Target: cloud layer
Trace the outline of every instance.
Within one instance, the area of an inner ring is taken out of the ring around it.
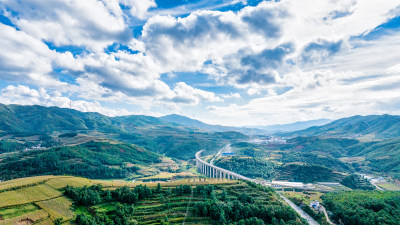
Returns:
[[[183,10],[182,5],[171,9],[158,8],[154,0],[87,0],[21,1],[2,0],[0,4],[1,15],[0,32],[0,67],[1,89],[0,102],[5,103],[52,105],[68,108],[71,101],[78,110],[96,111],[110,115],[125,115],[131,113],[161,114],[172,113],[195,114],[207,122],[235,125],[245,125],[282,123],[321,118],[335,118],[357,114],[400,113],[399,79],[400,37],[399,26],[385,26],[387,22],[400,16],[400,3],[396,0],[374,2],[366,0],[340,1],[285,0],[278,2],[264,1],[255,6],[244,6],[234,10],[220,10],[214,5],[198,4],[202,9],[197,10],[194,3]],[[234,1],[226,3],[222,7],[239,4]],[[117,106],[115,110],[106,106],[110,105]]]

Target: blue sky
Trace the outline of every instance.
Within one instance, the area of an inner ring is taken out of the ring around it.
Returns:
[[[400,114],[400,2],[396,0],[379,1],[361,0],[316,1],[310,0],[285,0],[279,1],[241,0],[173,0],[169,1],[155,0],[55,0],[51,1],[43,0],[27,1],[1,0],[0,5],[0,103],[68,107],[83,111],[95,111],[111,116],[138,114],[157,116],[176,113],[196,118],[209,123],[228,125],[266,125],[324,118],[334,119],[355,115],[380,114]]]

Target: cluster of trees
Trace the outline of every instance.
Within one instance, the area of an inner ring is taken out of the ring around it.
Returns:
[[[154,197],[154,193],[162,192],[160,184],[154,189],[148,188],[147,186],[139,185],[132,189],[126,186],[111,191],[109,190],[103,190],[101,185],[96,185],[88,187],[76,187],[66,186],[64,194],[65,195],[73,200],[75,205],[92,206],[102,203],[117,202],[116,209],[111,212],[106,214],[91,210],[91,214],[79,214],[74,221],[76,225],[123,225],[130,224],[130,220],[134,213],[134,203],[141,199],[145,199]]]
[[[75,146],[56,147],[43,151],[35,151],[23,152],[7,157],[0,166],[0,180],[7,180],[23,177],[49,174],[56,175],[72,175],[95,179],[126,178],[129,174],[137,172],[138,167],[126,167],[124,162],[143,165],[147,165],[160,162],[160,156],[139,147],[127,144],[112,144],[101,142],[90,142]]]
[[[27,147],[26,146],[25,144],[18,143],[20,142],[12,141],[0,140],[0,154],[3,153],[18,151],[20,151]]]
[[[367,190],[373,190],[376,188],[366,179],[365,179],[359,175],[353,174],[350,175],[345,177],[344,177],[340,183],[343,185],[352,189]]]
[[[326,167],[310,164],[312,165],[287,164],[277,167],[276,168],[276,174],[277,174],[276,178],[278,179],[301,182],[306,183],[311,183],[320,181],[324,182],[339,181],[343,178],[343,175],[336,173],[331,169]]]
[[[346,172],[351,172],[355,170],[348,164],[341,161],[340,160],[328,155],[323,155],[311,153],[286,152],[283,152],[279,154],[282,154],[281,162],[286,163],[299,162],[301,163],[318,165],[333,169],[337,171]]]
[[[269,202],[257,201],[245,192],[237,195],[229,195],[225,189],[218,195],[212,186],[204,187],[197,186],[193,192],[196,194],[201,194],[206,201],[197,202],[194,207],[194,214],[198,216],[209,217],[213,220],[213,224],[290,224],[303,224],[303,222],[297,219],[297,214],[289,207],[278,203],[280,202]],[[259,187],[265,191],[270,191],[263,187]]]
[[[65,138],[63,137],[70,138],[74,137],[78,135],[78,133],[74,132],[69,132],[71,133],[66,133],[58,135],[59,138]]]
[[[260,158],[236,157],[229,158],[223,158],[215,162],[215,165],[220,167],[248,177],[270,179],[275,176],[275,171],[273,163]]]
[[[39,136],[39,142],[42,147],[46,147],[47,148],[55,146],[60,145],[60,142],[54,139],[54,138],[47,134],[43,134]]]
[[[338,223],[349,225],[360,225],[399,224],[400,218],[400,192],[363,191],[349,191],[345,192],[329,193],[322,196],[322,198],[327,209],[333,212],[333,216],[331,218]]]
[[[112,212],[112,214],[105,215],[104,213],[99,213],[97,212],[93,214],[95,215],[80,214],[75,218],[74,223],[77,225],[125,225],[130,224],[130,218],[133,216],[134,212],[134,207],[130,205],[125,204],[117,203],[116,209]]]
[[[161,192],[161,186],[159,186],[155,189],[148,188],[147,186],[139,185],[132,189],[126,186],[117,189],[112,191],[108,190],[102,190],[103,187],[100,185],[95,185],[88,187],[75,187],[67,186],[64,193],[67,197],[71,198],[77,205],[92,206],[104,202],[116,202],[132,204],[136,203],[138,200],[143,199],[152,198],[156,192]]]
[[[280,150],[287,150],[301,152],[305,153],[308,152],[323,153],[332,156],[336,158],[342,157],[346,155],[349,148],[356,145],[360,143],[360,141],[354,139],[340,138],[330,138],[308,137],[298,137],[288,140],[287,144],[280,146]]]

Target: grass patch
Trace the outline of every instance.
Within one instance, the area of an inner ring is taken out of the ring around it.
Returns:
[[[22,216],[17,217],[2,221],[0,221],[0,225],[5,225],[30,224],[34,223],[35,224],[45,220],[45,219],[49,218],[49,216],[47,212],[43,210],[39,210]]]
[[[5,220],[16,217],[21,216],[25,214],[40,210],[40,208],[33,204],[29,204],[25,205],[8,208],[4,208],[0,209],[0,218],[2,218]]]
[[[57,198],[45,201],[36,202],[37,205],[44,210],[49,213],[51,219],[54,220],[57,218],[61,218],[61,216],[64,220],[68,220],[73,219],[74,215],[71,209],[72,203],[70,200],[65,197],[59,197]]]
[[[54,176],[39,176],[37,177],[33,177],[21,178],[3,182],[0,183],[0,192],[6,190],[11,189],[9,188],[15,189],[19,187],[23,187],[39,183],[44,182],[50,179],[56,177]]]
[[[41,185],[40,185],[29,187],[19,189],[11,191],[8,191],[0,193],[0,207],[5,207],[15,205],[19,205],[28,203],[33,202],[45,200],[52,198],[54,198],[62,195],[60,192],[47,185],[43,184]]]
[[[46,184],[56,189],[61,189],[67,186],[68,185],[72,186],[81,187],[87,185],[91,185],[93,182],[90,180],[85,178],[75,177],[71,177],[73,176],[69,177],[54,178],[47,181]]]
[[[376,185],[388,191],[400,191],[400,187],[394,184],[385,182],[386,183],[376,183]]]

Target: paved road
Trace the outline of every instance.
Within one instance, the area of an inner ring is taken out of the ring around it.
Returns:
[[[211,165],[213,165],[213,161],[219,156],[220,156],[223,151],[230,149],[230,144],[227,145],[220,149],[218,153],[214,156],[213,157],[210,162]]]
[[[297,206],[291,201],[282,195],[283,194],[278,193],[281,198],[286,202],[288,203],[290,207],[291,207],[303,218],[311,225],[319,225],[319,223],[317,222],[310,216],[306,213],[300,208]]]

